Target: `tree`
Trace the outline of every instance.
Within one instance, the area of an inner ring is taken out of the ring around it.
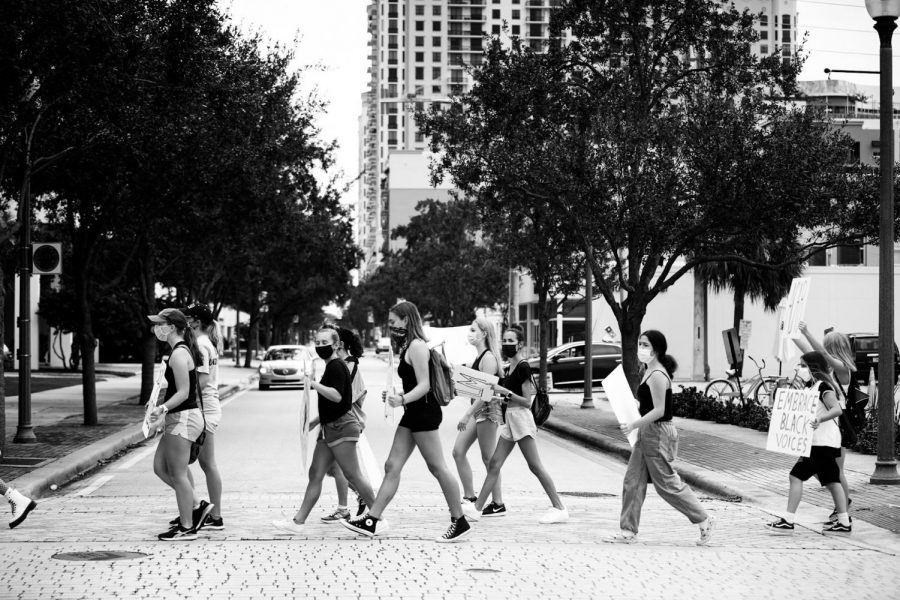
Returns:
[[[872,235],[874,194],[869,173],[847,167],[848,139],[817,120],[814,114],[785,106],[781,98],[794,93],[799,61],[752,55],[751,44],[756,38],[753,15],[713,1],[571,0],[554,13],[553,31],[570,30],[573,41],[565,47],[553,38],[545,54],[536,54],[517,44],[505,49],[494,39],[481,66],[473,71],[474,86],[454,107],[464,118],[455,125],[477,133],[445,134],[434,143],[455,183],[501,197],[513,190],[565,221],[563,248],[581,250],[590,263],[598,291],[616,315],[622,337],[624,370],[634,385],[637,377],[636,345],[648,303],[699,264],[730,261],[778,271],[826,247],[868,239]],[[769,240],[765,257],[743,255],[740,251],[759,239]]]

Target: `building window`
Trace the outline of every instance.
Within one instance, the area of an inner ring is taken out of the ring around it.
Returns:
[[[397,129],[397,116],[395,115],[389,115],[388,118],[388,128],[391,129]]]
[[[397,82],[397,69],[395,68],[389,68],[388,71],[388,81],[391,82]]]
[[[761,27],[768,27],[768,15],[765,14],[761,14],[759,22]]]
[[[415,79],[418,80],[423,80],[424,78],[424,67],[418,66],[416,67],[415,68]]]
[[[425,40],[424,36],[415,36],[415,46],[417,47],[421,47],[425,45]]]
[[[433,52],[432,55],[432,61],[438,63],[442,62],[442,54],[439,52]]]
[[[791,32],[788,30],[784,30],[782,33],[782,41],[785,42],[790,42],[791,40]]]
[[[424,95],[424,86],[422,85],[416,85],[415,88],[415,94],[416,96],[420,96]],[[420,104],[422,103],[417,103],[417,107]]]
[[[432,93],[435,94],[440,94],[442,93],[442,89],[441,85],[433,85],[432,88]]]
[[[768,32],[767,30],[763,30],[761,31],[760,32],[760,39],[763,40],[768,40]]]
[[[858,265],[863,264],[863,251],[862,246],[856,245],[849,245],[845,246],[838,246],[836,249],[836,265]]]
[[[827,258],[825,249],[817,252],[810,256],[807,260],[807,266],[827,266]]]
[[[521,10],[515,9],[513,10],[512,11],[512,18],[515,19],[520,19]]]
[[[418,15],[424,15],[425,13],[425,6],[423,5],[416,5],[415,8],[415,14]]]
[[[783,15],[782,18],[782,27],[785,28],[789,28],[791,24],[791,17],[788,13],[788,15]]]
[[[433,8],[432,14],[435,16],[440,16],[442,13],[442,7],[438,5],[434,5]]]
[[[762,55],[766,55],[769,53],[769,49],[767,44],[762,44],[760,47],[760,52]]]
[[[398,40],[397,42],[398,36],[396,35],[389,35],[388,38],[388,48],[391,49],[396,49],[398,46]]]
[[[424,21],[416,21],[415,24],[415,30],[418,31],[424,31],[425,27],[423,26],[425,25]]]
[[[439,37],[433,37],[432,39],[432,43],[433,47],[441,47],[441,38]]]
[[[390,50],[388,54],[388,63],[391,64],[397,64],[398,55],[396,50]]]
[[[492,25],[492,34],[497,35],[501,34],[501,26],[499,25]]]
[[[433,80],[437,80],[441,79],[441,68],[439,67],[433,67],[432,70],[432,78]]]
[[[501,17],[501,11],[498,9],[492,9],[492,18],[495,19],[500,19]]]
[[[415,135],[415,141],[420,143],[425,141],[424,140],[424,134],[420,132],[417,131]]]
[[[441,30],[441,22],[439,21],[433,21],[432,24],[432,30],[436,32],[442,31]]]
[[[529,35],[532,37],[542,37],[542,26],[539,24],[530,24],[529,27]]]
[[[512,28],[512,35],[519,35],[520,33],[520,26],[518,25],[513,25]]]
[[[424,62],[424,52],[415,52],[415,61],[418,62]]]

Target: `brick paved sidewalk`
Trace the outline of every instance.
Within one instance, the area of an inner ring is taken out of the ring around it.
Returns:
[[[693,465],[726,477],[732,482],[736,481],[786,497],[788,490],[788,474],[796,459],[791,456],[765,451],[766,434],[729,425],[714,425],[689,419],[675,418],[679,433],[679,464]],[[851,514],[855,517],[895,533],[900,533],[900,486],[871,485],[868,481],[873,469],[868,467],[868,463],[874,464],[874,457],[866,457],[851,451],[848,456],[845,470],[851,490],[852,506]],[[594,392],[596,410],[580,409],[582,394],[550,394],[554,409],[547,428],[572,436],[572,427],[560,432],[559,421],[602,437],[606,448],[623,457],[630,455],[630,446],[619,430],[617,421],[602,392]],[[804,488],[804,501],[819,507],[828,508],[832,506],[831,495],[812,479]]]

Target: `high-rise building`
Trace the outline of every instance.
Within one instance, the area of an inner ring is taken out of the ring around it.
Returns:
[[[779,54],[785,59],[790,59],[796,51],[797,45],[797,0],[733,0],[734,7],[741,11],[745,9],[754,14],[761,14],[757,24],[758,28],[759,38],[753,49],[758,56],[770,56],[774,54]]]

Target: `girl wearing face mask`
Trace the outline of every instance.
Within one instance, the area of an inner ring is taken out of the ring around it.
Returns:
[[[300,507],[293,518],[285,517],[272,523],[275,527],[285,533],[302,535],[308,532],[304,528],[306,520],[319,498],[324,477],[336,462],[350,483],[360,494],[369,507],[374,500],[374,494],[371,485],[362,475],[358,461],[356,445],[362,430],[361,424],[351,409],[353,400],[351,376],[346,364],[338,357],[337,350],[340,344],[338,332],[331,328],[322,328],[316,333],[315,352],[327,364],[320,382],[311,381],[310,385],[317,393],[320,430],[309,471],[308,485]]]
[[[499,428],[503,422],[500,399],[496,398],[486,402],[480,399],[473,399],[470,407],[460,420],[457,426],[459,433],[452,453],[463,487],[463,500],[472,503],[477,499],[474,490],[472,470],[467,458],[467,452],[477,438],[486,469],[497,446]],[[468,342],[477,348],[478,355],[471,368],[493,375],[501,375],[498,348],[494,326],[482,317],[478,317],[469,327]],[[504,516],[507,511],[502,499],[500,480],[499,476],[492,492],[492,502],[483,508],[482,515],[488,517]]]
[[[509,362],[505,375],[494,388],[496,396],[506,407],[504,424],[500,430],[500,439],[489,463],[487,476],[475,503],[463,505],[466,515],[472,520],[477,520],[482,516],[488,496],[494,488],[499,477],[501,468],[514,448],[518,445],[530,469],[538,479],[553,505],[538,521],[542,524],[560,523],[568,520],[568,513],[561,501],[551,477],[541,462],[536,441],[537,428],[530,407],[535,392],[531,377],[530,367],[525,359],[524,331],[518,325],[512,325],[503,333],[501,352]]]
[[[154,459],[154,473],[175,491],[179,515],[179,519],[168,531],[158,535],[160,541],[179,541],[196,539],[198,533],[214,505],[208,503],[195,515],[193,509],[193,490],[188,474],[188,464],[191,445],[203,431],[204,421],[199,407],[196,364],[200,364],[201,358],[194,335],[184,314],[176,309],[170,308],[148,317],[153,324],[153,332],[159,341],[165,341],[172,349],[164,375],[167,385],[164,398],[153,411],[154,418],[165,418],[164,433],[157,447]]]
[[[797,509],[802,498],[803,483],[815,474],[822,486],[827,488],[831,494],[836,508],[836,520],[827,522],[822,533],[850,533],[852,529],[847,510],[847,499],[840,481],[840,472],[837,461],[841,451],[841,435],[837,420],[842,412],[835,393],[837,385],[831,376],[828,362],[822,353],[814,351],[802,355],[798,374],[806,383],[807,388],[817,388],[819,398],[815,419],[808,425],[814,429],[810,457],[800,457],[789,474],[790,487],[786,512],[783,517],[765,526],[773,533],[793,533]]]
[[[677,454],[677,431],[672,421],[673,406],[672,401],[671,378],[677,366],[674,359],[666,353],[668,344],[665,337],[660,331],[648,330],[641,335],[638,342],[637,358],[642,363],[641,382],[637,390],[640,418],[631,423],[624,424],[619,427],[626,435],[636,428],[639,432],[638,439],[632,450],[624,478],[619,533],[603,540],[612,543],[632,543],[636,541],[648,480],[652,482],[658,495],[700,528],[700,537],[696,545],[706,545],[710,541],[713,522],[692,491],[682,480],[672,466]]]
[[[385,474],[374,503],[367,514],[356,519],[340,522],[343,526],[361,535],[372,537],[388,529],[382,518],[384,511],[397,491],[402,470],[414,449],[418,448],[430,471],[438,481],[451,513],[451,526],[436,542],[457,542],[466,537],[471,531],[460,504],[459,488],[445,462],[438,429],[442,420],[441,407],[430,393],[429,365],[430,355],[420,314],[414,303],[403,301],[391,308],[389,317],[392,339],[399,351],[399,363],[397,372],[402,382],[403,394],[393,394],[386,391],[382,394],[384,400],[394,407],[403,406],[404,414],[397,427],[388,459],[385,465]]]

